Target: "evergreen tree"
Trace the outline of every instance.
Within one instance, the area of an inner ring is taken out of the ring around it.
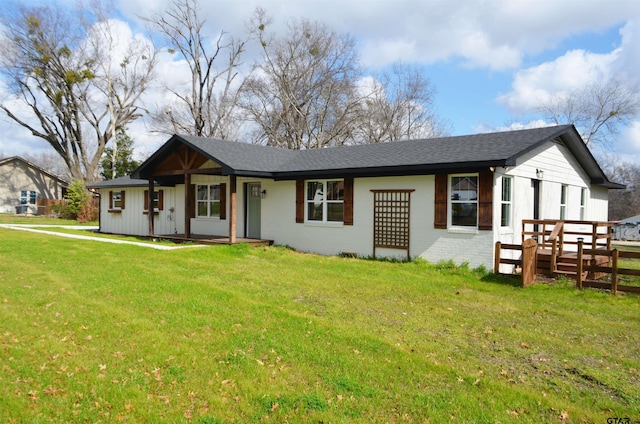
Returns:
[[[115,148],[111,147],[105,148],[101,163],[102,170],[101,175],[105,180],[109,180],[124,176],[129,175],[138,167],[140,163],[132,158],[133,152],[133,139],[126,133],[126,129],[119,128],[116,133]]]

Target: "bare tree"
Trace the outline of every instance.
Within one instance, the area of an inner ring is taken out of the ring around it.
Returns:
[[[24,153],[20,156],[26,160],[61,178],[71,181],[73,179],[63,159],[55,152],[51,150],[35,153]]]
[[[238,41],[222,31],[214,42],[210,44],[204,33],[204,20],[197,0],[175,0],[167,10],[161,13],[155,12],[152,18],[143,18],[159,30],[166,40],[170,52],[177,52],[188,64],[190,71],[190,82],[186,88],[166,87],[179,102],[171,101],[169,105],[162,105],[154,115],[154,124],[157,131],[170,134],[179,133],[214,138],[227,139],[237,136],[240,124],[237,107],[240,91],[243,81],[239,76],[239,69],[245,48],[246,41]]]
[[[86,8],[66,9],[62,6],[30,7],[19,6],[7,7],[0,18],[4,32],[0,46],[0,72],[4,75],[15,95],[14,101],[0,105],[10,119],[27,129],[35,136],[45,140],[63,158],[73,179],[92,181],[96,178],[101,156],[106,145],[113,137],[113,128],[124,127],[140,116],[138,102],[151,79],[156,61],[155,51],[148,42],[119,40],[117,44],[125,48],[118,51],[104,49],[105,35],[116,37],[115,22],[107,19],[101,3],[97,1]]]
[[[610,179],[626,185],[626,189],[622,190],[609,190],[609,213],[608,218],[611,220],[619,220],[640,214],[640,167],[635,164],[627,162],[617,162],[609,167]]]
[[[616,79],[592,84],[572,92],[567,95],[556,95],[550,100],[541,104],[538,109],[548,118],[557,124],[571,123],[576,126],[586,144],[591,148],[611,149],[615,147],[614,138],[621,127],[628,125],[640,109],[640,100],[637,95],[637,88],[626,86]]]
[[[362,103],[361,119],[357,127],[358,136],[356,141],[366,143],[375,143],[408,139],[438,137],[447,133],[447,124],[436,115],[434,111],[435,88],[419,69],[413,66],[401,63],[395,63],[388,69],[371,78],[367,79],[361,90],[365,93]]]
[[[306,20],[293,21],[289,24],[287,34],[281,37],[266,33],[266,28],[270,21],[263,10],[258,9],[251,24],[262,49],[262,57],[255,73],[246,83],[244,105],[250,118],[256,125],[253,142],[293,149],[308,149],[343,144],[353,138],[353,130],[360,106],[356,84],[361,72],[354,40],[351,36],[338,34],[319,23]]]

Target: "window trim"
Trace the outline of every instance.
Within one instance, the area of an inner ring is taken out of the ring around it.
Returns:
[[[20,190],[19,202],[21,206],[28,205],[37,205],[38,193],[34,190]]]
[[[500,225],[501,229],[508,229],[512,228],[513,222],[513,177],[503,175],[501,178],[501,189],[500,212]],[[503,225],[504,212],[504,206],[508,206],[508,217],[507,225]],[[508,194],[509,199],[505,199],[505,181],[509,181]]]
[[[125,190],[119,191],[109,191],[109,204],[108,213],[121,213],[125,208]],[[120,206],[116,206],[116,202],[115,198],[116,194],[120,196]]]
[[[304,215],[304,223],[308,224],[323,225],[345,225],[345,213],[347,202],[346,203],[347,182],[341,178],[330,178],[326,179],[312,179],[304,180],[303,190],[304,189],[303,201]],[[322,220],[315,220],[309,219],[308,212],[308,205],[317,201],[313,198],[309,200],[308,195],[309,183],[322,183],[324,192],[322,199]],[[333,182],[343,183],[342,196],[342,200],[329,200],[326,196],[328,185]],[[332,221],[328,220],[328,204],[343,204],[342,215],[342,219],[338,221]]]
[[[475,232],[479,229],[480,201],[480,173],[459,173],[457,174],[448,174],[447,179],[447,207],[448,211],[447,216],[447,228],[452,231],[471,232]],[[459,178],[462,177],[476,177],[476,188],[477,188],[475,200],[454,201],[452,198],[453,193],[453,178]],[[454,204],[461,203],[473,203],[476,207],[476,220],[475,225],[463,226],[465,225],[453,225],[453,218]]]
[[[195,184],[195,219],[222,219],[223,214],[222,209],[223,204],[222,197],[223,184],[218,182],[219,183],[201,183]],[[198,189],[202,186],[207,187],[207,199],[198,199]],[[208,199],[211,192],[211,188],[218,186],[218,199]],[[207,207],[207,215],[199,215],[200,210],[199,205],[201,203],[206,203]],[[218,215],[211,215],[211,205],[216,203],[218,204]]]
[[[585,220],[586,213],[587,195],[587,188],[583,187],[581,189],[580,210],[580,220]]]
[[[564,184],[561,185],[560,202],[560,220],[564,220],[567,219],[567,215],[568,195],[568,185]]]

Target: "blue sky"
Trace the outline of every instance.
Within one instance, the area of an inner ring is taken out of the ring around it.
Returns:
[[[452,135],[469,134],[517,124],[526,125],[537,119],[534,106],[543,98],[572,90],[581,85],[612,77],[621,78],[632,85],[640,82],[640,3],[636,0],[262,0],[210,1],[201,0],[201,9],[207,20],[205,31],[214,38],[222,30],[241,38],[255,7],[262,7],[273,17],[273,31],[282,31],[290,18],[305,18],[322,22],[338,32],[348,32],[357,39],[363,64],[371,69],[383,67],[399,60],[420,65],[437,90],[436,107],[440,116],[450,122]],[[0,116],[0,130],[5,136],[0,139],[0,154],[10,155],[47,149],[45,144]],[[151,10],[163,11],[171,0],[116,0],[119,16],[134,33],[143,28],[138,16],[148,16]],[[620,134],[620,154],[627,160],[640,161],[640,116]],[[142,120],[129,126],[138,150],[142,155],[150,153],[167,138],[150,133]],[[169,81],[176,77],[176,64],[161,63],[158,76]],[[11,101],[0,83],[0,102]],[[150,92],[148,101],[162,94]],[[73,5],[76,0],[57,0]],[[33,0],[23,0],[22,4],[32,4]]]

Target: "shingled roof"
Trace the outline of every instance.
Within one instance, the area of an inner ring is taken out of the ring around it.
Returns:
[[[151,176],[155,167],[160,163],[180,144],[185,144],[221,166],[223,175],[251,176],[278,179],[359,176],[382,176],[428,174],[450,172],[475,171],[492,167],[515,165],[518,158],[545,143],[556,140],[564,144],[572,153],[590,177],[592,183],[612,188],[621,188],[608,180],[572,124],[531,129],[385,143],[335,147],[309,150],[293,150],[189,136],[174,135],[133,173],[132,177],[145,179]]]

